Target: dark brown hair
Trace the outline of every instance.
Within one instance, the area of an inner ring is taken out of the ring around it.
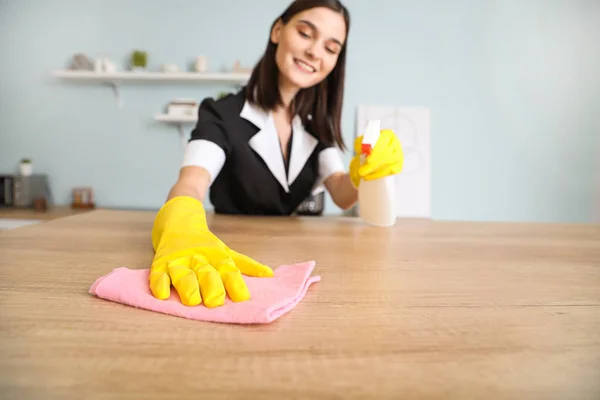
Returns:
[[[267,111],[283,103],[278,88],[278,80],[279,72],[275,59],[277,45],[271,41],[271,31],[279,20],[286,25],[294,15],[305,10],[317,7],[326,7],[341,14],[345,18],[346,28],[346,40],[340,52],[336,65],[329,75],[320,83],[312,87],[300,90],[291,105],[292,115],[299,115],[304,125],[315,135],[327,145],[337,144],[341,149],[345,149],[341,128],[341,113],[343,105],[344,87],[347,41],[350,21],[349,13],[339,0],[295,0],[288,7],[273,23],[269,32],[269,39],[265,52],[254,68],[246,89],[245,95],[249,102],[254,103]]]

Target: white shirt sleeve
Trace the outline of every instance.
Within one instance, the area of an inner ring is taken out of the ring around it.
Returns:
[[[225,162],[226,158],[224,150],[216,144],[208,140],[199,139],[190,141],[187,145],[185,151],[182,166],[197,166],[205,168],[209,172],[210,178],[210,183],[211,185],[220,172]]]
[[[319,153],[319,172],[317,181],[312,191],[313,195],[323,192],[325,188],[323,184],[325,180],[333,174],[339,172],[347,172],[339,150],[335,147],[330,147],[323,150]]]

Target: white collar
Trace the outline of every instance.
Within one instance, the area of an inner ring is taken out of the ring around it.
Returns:
[[[295,116],[292,122],[292,130],[293,134],[289,168],[289,176],[286,180],[285,166],[277,133],[272,114],[270,111],[268,113],[246,101],[242,110],[240,116],[254,124],[260,131],[249,140],[249,145],[260,155],[273,175],[279,182],[286,192],[289,192],[289,186],[293,183],[300,173],[318,143],[316,138],[306,131],[299,116]]]

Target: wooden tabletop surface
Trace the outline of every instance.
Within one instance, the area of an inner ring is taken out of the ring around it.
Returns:
[[[246,326],[199,322],[137,309],[96,298],[87,293],[95,279],[120,266],[148,269],[152,256],[149,237],[154,213],[100,210],[0,232],[0,347],[0,397],[20,399],[93,399],[98,398],[293,399],[600,399],[600,225],[561,225],[401,221],[391,230],[366,226],[354,218],[277,218],[210,216],[209,223],[214,233],[233,248],[272,266],[315,259],[322,281],[311,286],[305,298],[293,310],[271,324]]]
[[[52,206],[44,210],[36,210],[30,207],[26,208],[6,207],[0,207],[0,218],[32,220],[38,220],[45,221],[88,212],[91,210],[87,209],[82,209],[72,208],[68,206]]]

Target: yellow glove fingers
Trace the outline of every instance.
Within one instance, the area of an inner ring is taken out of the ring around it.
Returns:
[[[354,143],[354,151],[356,155],[360,155],[362,151],[362,143],[363,135],[362,135],[355,138]]]
[[[404,158],[402,148],[399,141],[391,130],[383,130],[377,144],[371,153],[367,158],[365,163],[359,168],[359,176],[365,179],[369,176],[384,170],[391,170],[387,167],[393,166],[392,170],[397,172],[394,173],[399,173],[402,168]],[[379,177],[388,175],[377,174]],[[370,179],[374,179],[372,176]]]
[[[159,267],[152,266],[149,276],[149,285],[152,293],[155,298],[162,300],[168,299],[170,295],[171,280],[167,272],[166,264],[164,264]]]
[[[381,168],[382,164],[381,163],[377,163],[376,160],[368,160],[362,165],[361,165],[358,171],[359,177],[363,179],[372,174]]]
[[[224,304],[226,291],[220,276],[217,270],[209,264],[207,258],[200,254],[196,254],[193,258],[191,267],[195,274],[200,288],[202,298],[205,306],[209,308],[212,308],[220,306]]]
[[[251,296],[240,270],[230,265],[222,267],[219,271],[220,275],[223,282],[226,290],[228,294],[232,301],[236,302],[240,302],[250,300]]]
[[[361,174],[361,178],[367,181],[373,180],[397,174],[402,171],[402,165],[398,163],[392,163],[379,166],[377,169],[371,171],[367,174]]]
[[[235,266],[239,269],[242,274],[255,277],[272,277],[274,273],[271,268],[245,255],[230,249],[229,252]]]
[[[179,295],[182,303],[188,306],[197,306],[202,300],[199,289],[198,281],[194,272],[190,268],[190,257],[183,257],[174,260],[169,263],[167,267],[174,287]]]
[[[218,272],[220,276],[226,291],[232,301],[237,302],[245,301],[250,299],[250,293],[244,280],[240,270],[235,265],[231,257],[227,253],[223,253],[216,261],[211,260],[212,264]]]
[[[397,146],[395,146],[397,139],[391,130],[382,130],[379,139],[369,155],[367,156],[365,164],[361,167],[360,172],[362,176],[367,175],[382,164],[388,162],[387,160],[395,153]]]
[[[378,165],[368,162],[359,168],[358,176],[366,180],[370,180],[398,173],[402,171],[404,160],[403,155],[401,151],[390,151],[385,160]]]
[[[369,181],[378,179],[392,175],[398,174],[402,168],[399,164],[392,164],[391,165],[387,165],[375,171],[370,174],[363,177],[364,181]]]

